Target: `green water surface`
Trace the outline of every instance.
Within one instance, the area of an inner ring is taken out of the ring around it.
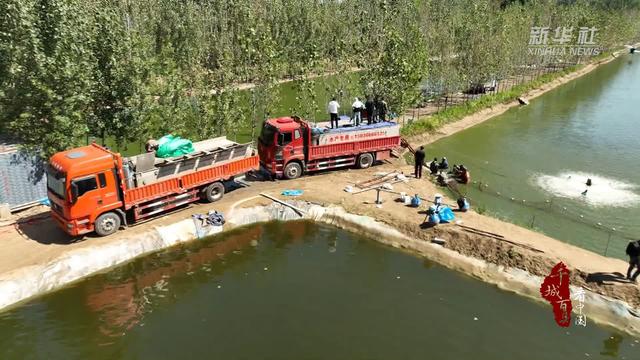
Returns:
[[[551,308],[511,294],[421,259],[379,245],[368,239],[329,227],[305,222],[258,225],[145,257],[0,314],[0,359],[383,359],[463,359],[486,360],[506,359],[531,360],[558,359],[637,359],[640,345],[637,340],[588,322],[586,327],[559,328],[554,322]]]
[[[611,205],[606,202],[592,203],[595,187],[584,196],[579,195],[588,188],[583,182],[591,176],[606,179],[593,186],[611,186],[610,182],[626,184],[625,190],[637,197],[640,192],[640,110],[640,57],[628,55],[607,64],[578,79],[534,99],[528,106],[511,109],[501,116],[427,146],[427,156],[448,157],[450,163],[463,163],[469,166],[474,183],[459,190],[472,198],[472,206],[517,223],[534,228],[551,236],[602,254],[623,258],[628,238],[640,238],[640,202],[634,200],[623,206]],[[540,177],[561,175],[582,174],[577,186],[571,189],[571,196],[562,196],[537,182]],[[618,196],[607,189],[611,201]]]

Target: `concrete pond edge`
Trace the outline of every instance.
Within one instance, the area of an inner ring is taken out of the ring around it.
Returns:
[[[269,205],[244,208],[232,208],[227,217],[227,223],[224,227],[212,227],[207,230],[207,236],[252,224],[273,221],[310,220],[364,235],[380,243],[426,258],[450,269],[461,272],[506,290],[546,304],[538,292],[543,278],[519,269],[500,266],[475,258],[466,256],[437,244],[411,238],[397,230],[370,217],[352,214],[337,206],[327,207],[301,201],[291,202],[301,212],[275,202]],[[144,255],[197,239],[202,235],[202,229],[197,229],[194,221],[190,218],[169,225],[157,226],[150,230],[130,237],[124,236],[99,246],[73,250],[45,264],[19,268],[0,277],[0,311],[7,310],[36,297],[56,290],[87,277],[123,264]],[[640,319],[631,313],[638,312],[627,303],[584,289],[584,313],[589,321],[613,327],[640,338]],[[580,288],[572,286],[571,291],[573,295]],[[549,318],[551,322],[553,315],[549,306]]]

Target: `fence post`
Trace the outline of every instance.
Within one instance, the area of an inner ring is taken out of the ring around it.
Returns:
[[[604,256],[607,256],[608,249],[611,239],[613,231],[615,231],[615,228],[611,230],[609,233],[607,244],[605,249]]]

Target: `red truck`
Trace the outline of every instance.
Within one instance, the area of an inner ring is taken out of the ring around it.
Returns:
[[[375,161],[387,159],[392,155],[392,150],[400,146],[400,127],[397,123],[389,122],[384,122],[366,125],[329,129],[325,127],[318,127],[297,117],[282,117],[265,121],[260,135],[258,147],[261,166],[274,177],[292,179],[299,177],[304,173],[355,165],[359,168],[369,168]]]
[[[53,218],[62,229],[72,236],[82,235],[94,231],[102,237],[116,232],[121,226],[201,199],[211,202],[221,199],[225,190],[223,182],[250,171],[259,169],[259,160],[250,144],[239,144],[222,137],[194,143],[194,152],[183,156],[171,158],[156,158],[153,152],[130,157],[123,157],[98,144],[94,144],[57,153],[52,156],[47,167],[47,187]]]

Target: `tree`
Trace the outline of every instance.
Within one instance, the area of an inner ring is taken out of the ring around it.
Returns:
[[[0,115],[12,135],[20,141],[28,151],[45,159],[56,151],[81,144],[87,133],[86,113],[90,106],[90,93],[93,83],[91,77],[92,61],[88,47],[90,30],[87,11],[75,1],[55,0],[36,0],[34,1],[15,1],[11,3],[15,19],[5,31],[12,34],[13,48],[12,64],[4,83],[3,95],[0,101],[4,110]]]

